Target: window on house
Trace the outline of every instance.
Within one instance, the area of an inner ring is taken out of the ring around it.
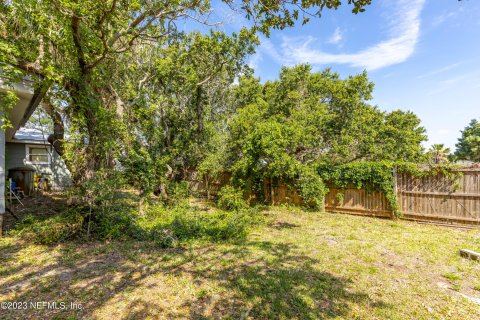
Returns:
[[[28,160],[32,163],[39,163],[48,164],[49,162],[49,154],[46,148],[44,147],[29,147],[28,152],[29,150],[28,156]]]

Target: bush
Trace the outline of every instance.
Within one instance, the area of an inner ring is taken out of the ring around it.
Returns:
[[[252,208],[231,212],[218,210],[210,211],[201,210],[197,208],[184,206],[168,207],[161,205],[152,205],[147,211],[146,215],[142,217],[138,215],[134,208],[114,206],[100,214],[92,215],[90,222],[90,239],[105,240],[125,240],[132,239],[144,241],[153,241],[162,247],[173,247],[192,241],[201,240],[218,242],[222,241],[237,240],[245,238],[250,228],[261,221],[261,216],[258,211]],[[11,233],[34,243],[49,245],[68,240],[77,239],[87,239],[88,215],[88,207],[78,207],[52,217],[42,219],[29,215],[22,220]]]
[[[238,191],[231,187],[224,189],[220,198],[220,202],[223,207],[236,212],[228,212],[217,210],[211,210],[205,211],[189,205],[187,200],[189,195],[187,182],[173,183],[170,186],[171,201],[168,206],[162,203],[152,204],[147,207],[143,216],[138,214],[138,203],[140,196],[136,193],[119,188],[122,182],[122,178],[101,179],[100,174],[69,194],[77,205],[72,205],[57,215],[46,218],[39,218],[32,215],[28,216],[19,223],[13,233],[33,242],[48,245],[71,239],[102,240],[120,240],[133,239],[145,241],[154,241],[163,247],[175,246],[184,242],[199,239],[214,241],[223,241],[233,239],[239,239],[245,237],[250,226],[259,221],[256,210],[246,208],[246,204]]]
[[[187,204],[190,193],[189,185],[187,181],[181,181],[179,182],[173,182],[169,183],[167,188],[167,192],[169,196],[168,203],[170,206],[185,205]]]
[[[98,240],[143,237],[142,232],[138,226],[137,215],[138,197],[135,193],[121,190],[125,186],[122,173],[113,171],[98,171],[94,177],[79,187],[69,190],[68,194],[70,205],[68,209],[63,208],[62,212],[54,216],[48,217],[29,216],[16,226],[13,232],[36,243],[51,244],[75,238],[80,239],[85,238]]]
[[[138,215],[136,207],[128,208],[121,204],[116,205],[113,205],[107,209],[99,213],[94,212],[92,218],[90,228],[90,235],[94,238],[101,240],[124,239],[132,238],[135,239],[144,239],[144,233],[138,225]],[[86,218],[83,233],[85,233],[88,229],[88,221]]]
[[[14,230],[10,231],[10,234],[18,236],[28,241],[39,244],[49,245],[63,241],[72,239],[80,233],[84,221],[84,217],[76,211],[68,211],[63,214],[46,218],[41,218],[30,215],[25,216],[17,225]]]
[[[222,188],[218,193],[218,197],[217,202],[218,207],[224,210],[231,211],[238,211],[247,207],[247,204],[243,197],[243,193],[241,190],[237,189],[232,186],[227,185]]]
[[[298,185],[298,189],[300,194],[304,201],[305,205],[311,207],[315,209],[322,209],[325,195],[328,189],[326,187],[321,177],[317,174],[311,169],[307,167],[303,167],[299,174]]]

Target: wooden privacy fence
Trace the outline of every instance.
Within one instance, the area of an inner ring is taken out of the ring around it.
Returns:
[[[398,211],[403,219],[458,224],[471,224],[480,225],[480,166],[455,169],[461,174],[456,182],[442,175],[418,178],[406,173],[396,175],[396,186]],[[331,188],[325,198],[325,211],[353,214],[366,215],[388,218],[394,218],[394,213],[385,196],[382,192],[368,192],[363,189],[339,189]],[[265,178],[263,185],[264,196],[268,203],[286,203],[299,205],[303,203],[298,191],[284,184],[272,183]],[[218,180],[210,182],[210,194],[214,195],[223,185],[227,184],[231,175],[225,172]],[[191,185],[195,186],[195,190],[205,194],[205,183],[192,176]]]
[[[341,189],[330,188],[330,189],[325,198],[325,210],[328,211],[353,214],[368,215],[382,217],[392,218],[394,214],[389,205],[385,196],[382,192],[372,192],[370,193],[363,189],[354,189],[352,188],[343,190]]]
[[[457,169],[461,174],[456,182],[442,175],[418,178],[406,173],[398,174],[396,178],[397,200],[398,210],[402,219],[422,221],[430,221],[457,224],[480,224],[480,168],[474,167]],[[327,211],[387,217],[393,217],[393,211],[390,207],[387,200],[382,192],[367,193],[364,189],[348,189],[344,190],[332,189],[326,196],[325,203]]]
[[[441,175],[431,177],[417,178],[411,176],[407,174],[399,174],[397,178],[397,197],[399,209],[404,219],[423,220],[430,220],[454,223],[471,224],[480,224],[480,168],[462,168],[457,171],[462,172],[457,185],[449,179]]]

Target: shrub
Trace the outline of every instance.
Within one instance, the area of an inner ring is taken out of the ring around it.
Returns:
[[[171,184],[170,194],[172,201],[168,206],[159,202],[153,203],[146,208],[145,215],[139,215],[138,210],[139,194],[119,188],[120,180],[113,178],[104,182],[99,176],[85,183],[82,187],[72,191],[71,195],[77,204],[66,209],[57,215],[45,218],[28,216],[19,223],[13,233],[33,242],[48,245],[71,239],[123,240],[128,239],[135,239],[145,241],[154,241],[163,247],[169,247],[197,239],[213,241],[223,241],[233,239],[239,239],[245,237],[250,226],[259,221],[257,211],[252,209],[247,210],[245,202],[241,197],[239,192],[232,188],[223,189],[222,205],[235,212],[227,212],[219,210],[211,210],[205,211],[195,207],[191,207],[186,200],[188,196],[188,184],[184,182]]]
[[[222,188],[218,193],[218,197],[217,202],[218,207],[224,210],[231,211],[238,211],[247,207],[247,204],[243,197],[243,192],[239,189],[237,189],[232,186],[227,185]]]
[[[173,182],[169,183],[167,188],[167,192],[169,196],[168,203],[171,206],[182,205],[186,205],[188,201],[188,197],[190,196],[190,192],[189,185],[187,181],[182,181],[178,182]]]
[[[325,195],[328,189],[324,185],[322,178],[311,169],[307,167],[303,167],[299,174],[298,185],[298,190],[306,205],[315,209],[322,209]]]
[[[142,217],[137,214],[134,208],[126,208],[119,205],[97,215],[93,215],[90,224],[90,239],[105,240],[124,240],[133,239],[145,241],[153,241],[162,247],[174,247],[192,241],[201,240],[218,242],[224,241],[244,239],[250,228],[261,221],[261,216],[255,208],[242,209],[234,212],[217,210],[211,211],[198,210],[198,208],[181,206],[171,207],[160,205],[152,205],[147,211],[146,215]],[[87,221],[85,213],[89,207],[79,207],[70,209],[62,214],[43,219],[28,215],[15,228],[12,233],[34,243],[50,245],[67,240],[78,239],[87,239]]]
[[[74,238],[75,236],[79,234],[82,228],[84,217],[76,211],[68,211],[63,214],[45,218],[37,217],[30,215],[25,216],[16,226],[14,230],[10,231],[10,234],[18,236],[28,241],[39,244],[49,245]]]
[[[121,203],[112,206],[98,214],[94,212],[92,218],[90,228],[90,233],[92,237],[101,240],[124,239],[132,238],[137,239],[144,239],[144,233],[138,225],[138,215],[136,207],[131,208],[125,207],[125,205]],[[87,219],[83,229],[84,234],[88,230]]]

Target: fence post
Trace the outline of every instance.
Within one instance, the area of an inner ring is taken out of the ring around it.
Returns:
[[[399,206],[398,201],[398,190],[397,181],[398,177],[397,172],[397,168],[398,167],[394,166],[392,172],[393,175],[394,193],[396,201],[396,205],[398,209]],[[392,211],[392,220],[394,217],[394,211]]]
[[[322,198],[322,202],[320,210],[320,212],[324,213],[325,212],[326,204],[326,193]]]

